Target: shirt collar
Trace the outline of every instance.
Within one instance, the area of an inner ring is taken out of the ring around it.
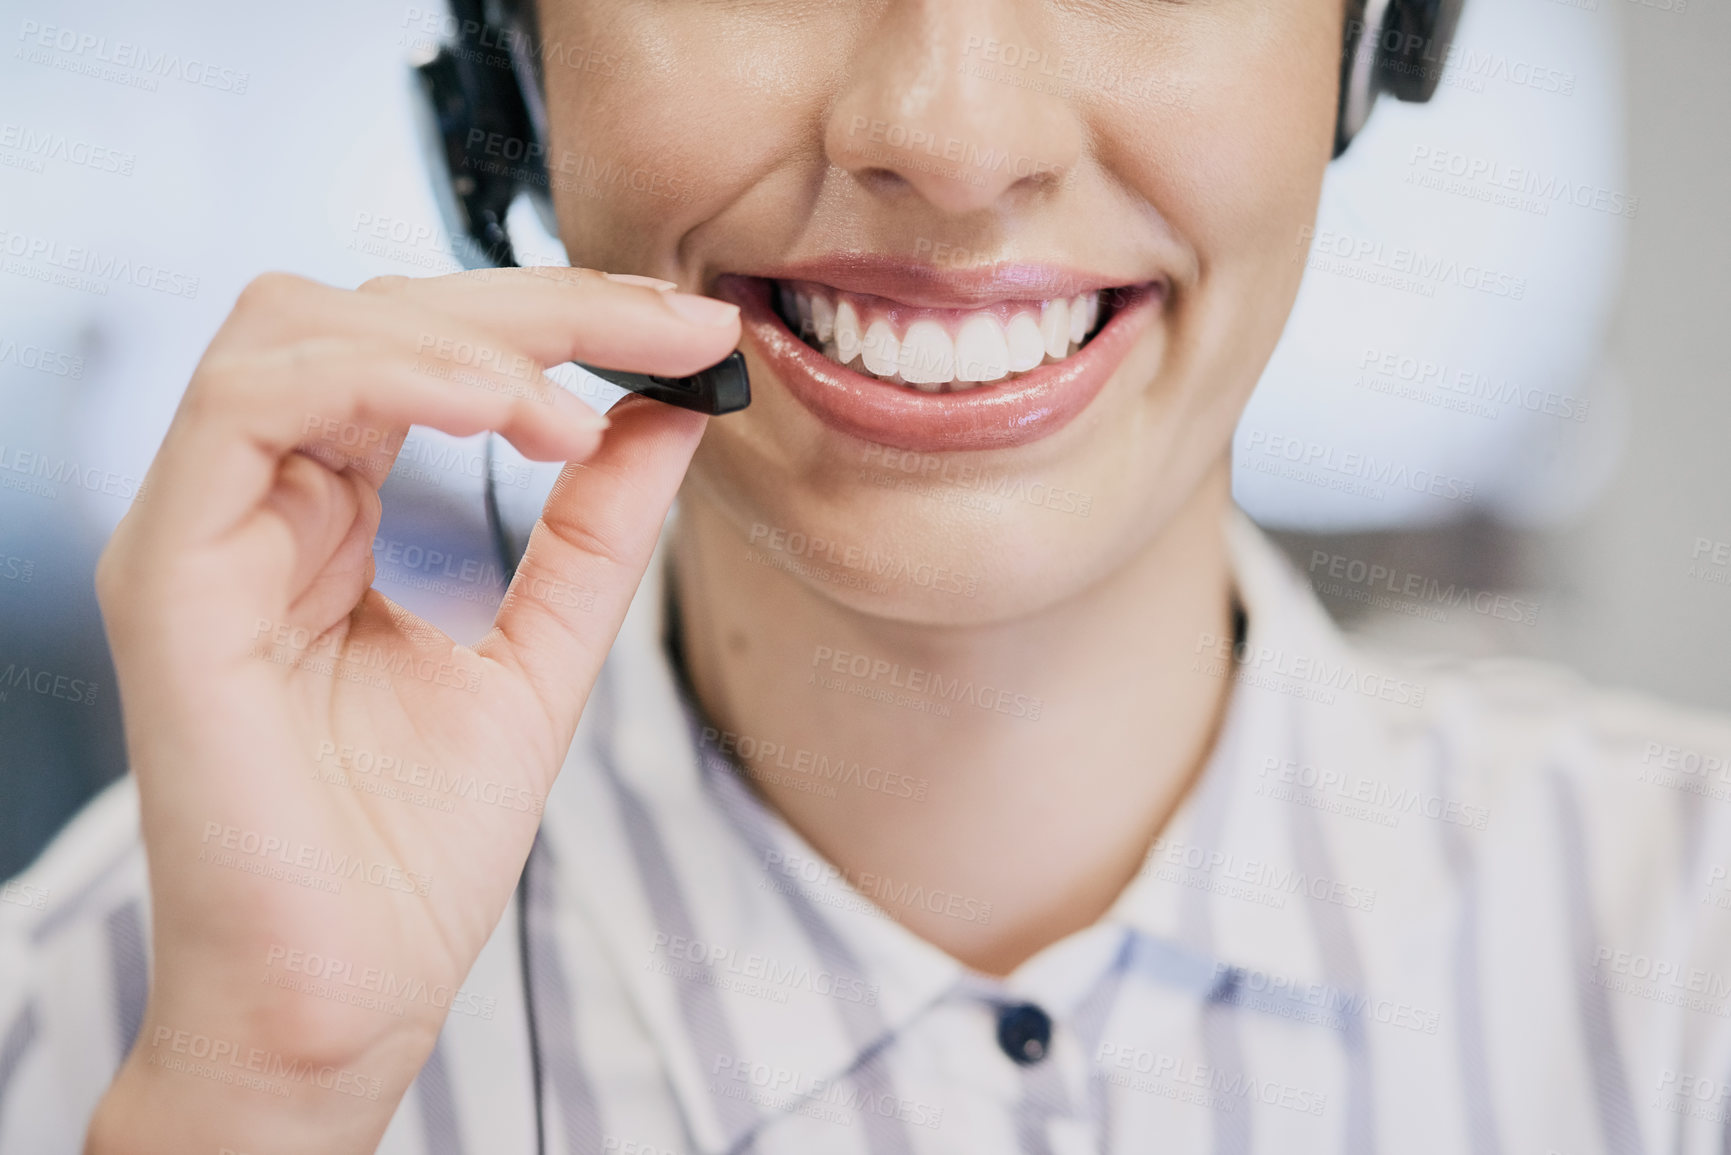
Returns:
[[[1199,636],[1191,662],[1194,674],[1234,679],[1222,728],[1204,770],[1150,849],[1141,870],[1106,916],[1149,943],[1175,947],[1184,964],[1175,969],[1219,996],[1223,982],[1301,992],[1337,990],[1355,985],[1358,930],[1375,907],[1378,879],[1336,858],[1315,812],[1295,803],[1291,790],[1272,789],[1293,766],[1321,766],[1351,777],[1374,777],[1390,760],[1374,703],[1423,690],[1396,680],[1350,645],[1283,553],[1235,506],[1228,517],[1227,535],[1235,583],[1248,620],[1247,637],[1235,648],[1207,635]]]
[[[664,533],[629,610],[548,804],[544,826],[561,888],[572,895],[667,1064],[669,1080],[695,1139],[705,1151],[725,1151],[786,1107],[718,1096],[711,1062],[697,1052],[677,981],[644,965],[646,948],[666,927],[668,872],[677,877],[684,911],[699,909],[757,943],[769,928],[787,926],[789,905],[799,906],[809,941],[815,928],[832,963],[837,952],[876,996],[871,1015],[854,1014],[849,1031],[765,1031],[737,1040],[738,1060],[830,1080],[853,1069],[877,1038],[897,1032],[950,993],[1028,998],[1063,1016],[1117,959],[1155,954],[1165,962],[1156,969],[1207,989],[1227,970],[1282,975],[1299,984],[1326,978],[1321,960],[1295,956],[1290,944],[1308,939],[1302,899],[1273,912],[1244,903],[1198,903],[1199,886],[1221,881],[1221,865],[1175,884],[1166,870],[1169,856],[1207,854],[1222,846],[1220,816],[1230,800],[1237,832],[1261,822],[1274,831],[1288,818],[1268,803],[1245,814],[1246,788],[1271,750],[1291,753],[1306,730],[1319,737],[1356,726],[1343,715],[1316,729],[1305,699],[1241,681],[1233,687],[1222,730],[1204,773],[1179,807],[1136,878],[1101,922],[1046,948],[1001,983],[984,979],[894,921],[832,874],[787,865],[828,864],[802,837],[752,795],[712,745],[695,740],[703,721],[685,695],[664,645],[667,539]],[[1272,544],[1234,507],[1226,528],[1235,581],[1249,623],[1240,676],[1279,678],[1295,659],[1327,663],[1347,660],[1333,624]],[[1232,667],[1232,640],[1201,636],[1193,659],[1196,670],[1224,677]],[[767,949],[798,955],[813,943],[776,942]],[[621,877],[620,862],[636,863],[636,880]],[[641,844],[645,825],[654,832],[648,853]],[[753,1014],[786,1013],[767,1002]]]

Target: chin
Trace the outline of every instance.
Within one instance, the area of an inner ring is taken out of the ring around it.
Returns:
[[[1126,283],[1038,266],[997,266],[986,275],[960,280],[947,271],[929,278],[867,261],[856,266],[794,267],[789,276],[723,274],[708,287],[741,305],[754,388],[752,408],[711,424],[688,481],[737,536],[763,581],[797,580],[814,594],[874,618],[932,626],[985,624],[1031,614],[1084,593],[1156,532],[1186,486],[1164,477],[1179,463],[1166,367],[1168,287],[1163,278]]]
[[[717,511],[740,556],[749,556],[754,580],[796,582],[808,592],[872,618],[928,626],[973,626],[1013,620],[1083,595],[1156,534],[1186,488],[1162,483],[1161,466],[1174,464],[1126,432],[1133,422],[1079,419],[1058,440],[1074,439],[1081,452],[1024,460],[1041,446],[981,453],[929,453],[826,435],[787,454],[790,400],[764,389],[750,411],[712,423],[687,478],[691,496]]]

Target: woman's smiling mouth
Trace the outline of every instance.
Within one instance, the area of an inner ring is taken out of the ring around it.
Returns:
[[[759,276],[722,276],[715,291],[741,305],[746,330],[778,377],[802,404],[832,428],[868,441],[919,451],[978,450],[1018,446],[1057,431],[1097,396],[1139,335],[1158,315],[1166,294],[1164,280],[1115,285],[1044,266],[1004,265],[961,273],[870,258],[852,257]]]
[[[1043,365],[1059,363],[1078,350],[1098,327],[1104,293],[1100,290],[1039,301],[1002,301],[977,309],[916,308],[888,298],[844,291],[809,281],[778,281],[775,302],[782,322],[831,361],[882,380],[927,392],[961,392],[987,383],[1016,378]]]

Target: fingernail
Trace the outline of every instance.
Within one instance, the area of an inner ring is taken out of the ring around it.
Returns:
[[[670,308],[686,321],[705,326],[718,327],[732,323],[738,317],[739,307],[733,304],[698,295],[678,292],[667,292],[662,298]]]
[[[603,276],[610,281],[663,291],[677,288],[677,284],[671,281],[633,274],[620,274],[604,272]]]

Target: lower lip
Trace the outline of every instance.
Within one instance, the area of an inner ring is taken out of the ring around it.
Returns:
[[[870,442],[918,452],[985,450],[1021,446],[1056,432],[1079,414],[1102,389],[1136,340],[1156,318],[1164,295],[1159,285],[1146,285],[1120,291],[1120,305],[1092,340],[1063,362],[1037,368],[1011,381],[983,385],[958,393],[927,393],[873,379],[834,363],[793,334],[770,305],[771,282],[763,279],[726,276],[718,286],[718,295],[741,305],[743,323],[764,358],[796,399],[829,427]]]

